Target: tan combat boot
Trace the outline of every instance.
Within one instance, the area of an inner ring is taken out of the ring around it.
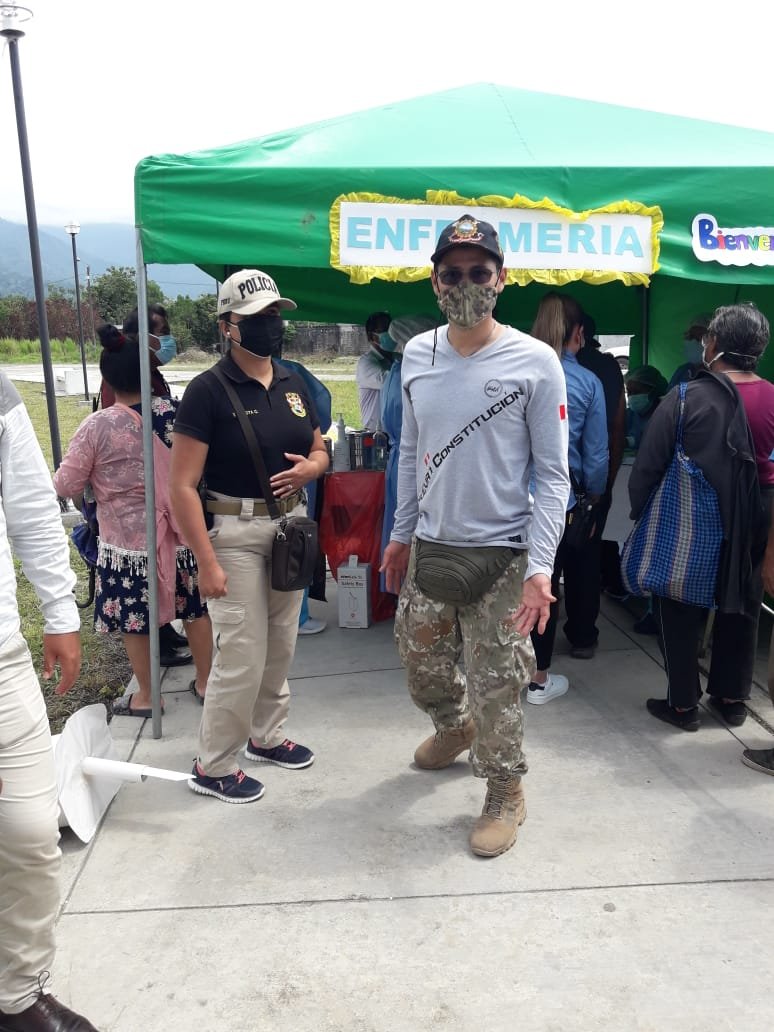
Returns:
[[[489,857],[496,856],[508,850],[515,843],[519,827],[526,818],[526,808],[521,778],[517,777],[488,778],[488,790],[481,817],[477,819],[470,837],[470,846],[476,855]]]
[[[463,752],[470,747],[475,737],[475,725],[473,719],[469,718],[461,728],[439,730],[420,744],[414,753],[414,760],[417,766],[423,769],[440,769],[448,766]]]

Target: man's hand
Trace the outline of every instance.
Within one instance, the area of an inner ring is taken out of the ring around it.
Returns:
[[[81,643],[79,630],[60,634],[44,634],[43,641],[43,679],[47,681],[51,678],[58,664],[60,668],[60,680],[55,689],[56,694],[61,695],[67,692],[73,685],[79,673],[81,664]]]
[[[385,573],[385,584],[387,592],[398,594],[407,571],[410,553],[410,545],[392,541],[386,546],[380,571]]]
[[[227,575],[217,561],[214,560],[198,567],[198,586],[201,599],[224,597],[227,593]]]
[[[517,631],[525,637],[535,628],[540,634],[544,633],[550,614],[550,605],[557,600],[552,594],[550,578],[544,574],[536,574],[523,582],[522,600],[514,616],[514,625]]]

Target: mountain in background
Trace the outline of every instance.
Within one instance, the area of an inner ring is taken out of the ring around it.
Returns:
[[[133,225],[117,223],[83,224],[76,240],[81,291],[85,293],[87,265],[93,279],[105,272],[109,266],[135,266],[135,231]],[[0,219],[0,295],[22,294],[32,298],[34,291],[27,225]],[[74,288],[71,238],[62,227],[39,225],[39,236],[45,286],[54,285],[65,288]],[[158,283],[166,297],[174,299],[179,295],[194,297],[215,292],[215,281],[193,265],[149,265],[148,277]]]

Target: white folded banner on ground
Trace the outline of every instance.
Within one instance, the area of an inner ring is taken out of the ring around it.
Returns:
[[[87,843],[92,839],[101,820],[122,784],[143,782],[149,777],[173,781],[185,781],[190,777],[189,773],[167,770],[120,760],[107,723],[105,706],[98,703],[79,710],[68,719],[61,734],[52,737],[60,812],[59,827],[70,827],[80,840]]]

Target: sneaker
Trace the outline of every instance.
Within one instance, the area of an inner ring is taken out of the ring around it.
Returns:
[[[321,620],[309,617],[302,625],[300,625],[297,632],[299,636],[308,635],[314,635],[320,633],[326,629],[327,625],[326,621]]]
[[[286,738],[279,746],[271,748],[260,748],[254,745],[251,739],[248,739],[244,752],[245,757],[255,762],[262,762],[271,763],[289,769],[301,769],[311,766],[314,761],[315,757],[311,750]]]
[[[647,709],[653,716],[682,730],[690,732],[698,731],[700,725],[698,705],[685,711],[679,711],[668,704],[667,700],[657,699],[648,699],[646,703]]]
[[[743,763],[749,767],[769,775],[774,775],[774,749],[761,749],[757,750],[749,749],[745,749],[741,758]]]
[[[747,709],[744,702],[740,700],[725,703],[721,697],[709,696],[709,706],[730,726],[736,727],[741,726],[745,722],[747,715]]]
[[[549,674],[546,683],[542,685],[535,682],[530,682],[527,693],[527,702],[536,705],[541,705],[546,703],[567,693],[569,686],[568,680],[564,675]]]
[[[241,770],[221,778],[208,777],[202,773],[197,761],[195,761],[192,772],[192,776],[188,781],[188,786],[196,793],[216,797],[227,803],[241,804],[256,801],[261,798],[265,791],[264,784],[248,776]]]

